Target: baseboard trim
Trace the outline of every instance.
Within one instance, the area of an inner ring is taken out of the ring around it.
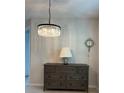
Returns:
[[[32,83],[30,84],[29,85],[29,86],[42,87],[43,87],[43,84],[36,83]],[[89,88],[93,89],[97,89],[98,88],[94,85],[89,85]]]
[[[31,86],[43,87],[43,84],[36,83],[32,83],[28,85]]]
[[[95,86],[97,85],[90,85],[87,87],[94,89],[98,88]]]

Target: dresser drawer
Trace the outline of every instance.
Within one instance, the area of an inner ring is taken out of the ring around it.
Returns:
[[[87,74],[88,72],[88,67],[77,67],[76,69],[76,73],[83,74]]]
[[[80,74],[84,74],[88,72],[88,67],[84,67],[72,66],[68,66],[64,68],[64,71],[70,73],[72,73],[77,74],[75,73]]]
[[[67,75],[67,80],[88,80],[88,76],[83,74],[71,74]]]
[[[55,81],[47,80],[49,81],[45,82],[45,86],[47,86],[46,89],[65,89],[66,87],[66,83],[62,81],[59,80],[59,83],[58,80],[53,80]]]
[[[85,90],[89,87],[88,86],[86,83],[88,82],[83,81],[85,82],[75,81],[68,81],[66,87],[67,85],[67,89],[72,89]]]
[[[44,85],[46,89],[57,89],[59,84],[57,81],[54,81],[48,80],[44,82]]]
[[[56,71],[56,66],[45,66],[44,68],[44,72],[47,73],[55,73]]]
[[[69,66],[65,68],[65,71],[69,73],[76,73],[76,67],[73,67]]]
[[[57,73],[46,73],[44,76],[45,79],[48,80],[65,80],[66,79],[66,75],[65,74]]]

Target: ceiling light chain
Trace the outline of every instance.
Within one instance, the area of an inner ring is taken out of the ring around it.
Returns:
[[[61,28],[60,26],[55,24],[51,24],[50,20],[51,22],[51,0],[49,0],[49,23],[45,24],[39,24],[38,27],[38,34],[39,36],[48,37],[56,37],[60,36],[60,32]]]
[[[51,0],[49,0],[49,23],[50,25],[51,17]]]

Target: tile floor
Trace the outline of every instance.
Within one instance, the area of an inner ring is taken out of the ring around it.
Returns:
[[[29,86],[31,87],[27,86],[25,90],[25,93],[86,93],[88,92],[78,91],[56,91],[58,90],[54,91],[56,90],[52,91],[49,90],[43,91],[43,88],[39,87],[37,87],[31,86],[33,87]],[[89,89],[89,92],[87,93],[99,93],[95,90],[97,89]]]

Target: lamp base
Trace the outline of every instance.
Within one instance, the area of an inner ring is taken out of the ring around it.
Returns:
[[[64,65],[68,65],[68,58],[64,58]]]
[[[68,65],[69,64],[64,62],[64,65]]]

